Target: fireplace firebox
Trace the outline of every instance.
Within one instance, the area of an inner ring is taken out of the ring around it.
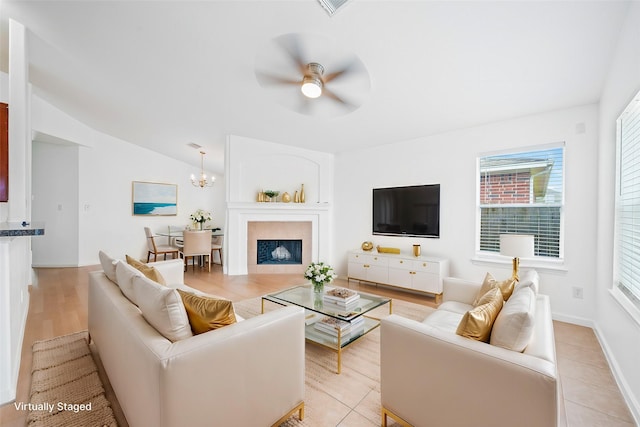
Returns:
[[[257,265],[268,264],[302,264],[302,239],[259,239],[257,242]]]

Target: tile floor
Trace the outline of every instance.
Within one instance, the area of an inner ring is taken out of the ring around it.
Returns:
[[[620,427],[637,426],[615,381],[601,347],[592,329],[562,322],[554,321],[554,328],[558,366],[563,392],[568,427]]]

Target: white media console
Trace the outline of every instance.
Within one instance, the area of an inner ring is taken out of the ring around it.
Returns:
[[[401,254],[378,253],[374,250],[370,251],[357,250],[349,253],[348,268],[348,280],[352,279],[399,287],[435,295],[436,303],[440,302],[443,290],[443,278],[449,276],[449,260],[441,258],[422,256],[416,257],[412,255]]]

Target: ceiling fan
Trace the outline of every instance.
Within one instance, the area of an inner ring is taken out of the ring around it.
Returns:
[[[280,92],[277,98],[279,102],[300,113],[312,115],[336,115],[351,112],[360,106],[369,90],[369,77],[364,65],[355,54],[346,53],[337,48],[326,38],[301,34],[286,34],[275,39],[259,53],[256,63],[256,76],[259,83],[263,88]]]

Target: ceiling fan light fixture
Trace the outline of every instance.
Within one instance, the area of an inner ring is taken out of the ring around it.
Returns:
[[[322,93],[323,84],[321,79],[316,76],[305,76],[301,86],[301,90],[304,95],[309,98],[318,98]]]

